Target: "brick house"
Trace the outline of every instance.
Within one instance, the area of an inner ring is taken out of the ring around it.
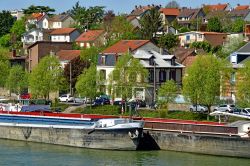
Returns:
[[[27,48],[28,55],[27,56],[26,62],[28,65],[27,69],[30,73],[34,67],[39,63],[40,59],[47,55],[53,55],[57,52],[61,50],[72,50],[72,43],[70,42],[59,42],[43,41],[39,41],[31,45]]]

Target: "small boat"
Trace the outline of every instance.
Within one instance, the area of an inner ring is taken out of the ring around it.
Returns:
[[[7,139],[26,141],[36,142],[69,146],[89,148],[100,149],[123,150],[136,150],[142,137],[142,133],[144,125],[144,121],[134,121],[130,119],[120,118],[114,118],[94,120],[87,118],[75,118],[53,117],[38,116],[26,115],[4,114],[0,114],[0,138]]]

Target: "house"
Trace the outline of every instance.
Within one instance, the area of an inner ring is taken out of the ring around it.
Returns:
[[[198,19],[204,20],[205,14],[202,8],[194,9],[182,8],[180,11],[179,15],[177,16],[177,20],[180,25],[185,26],[190,29],[192,22],[199,20]]]
[[[173,79],[178,83],[181,84],[181,72],[178,67],[176,68],[170,65],[172,61],[172,65],[177,65],[182,68],[180,64],[175,61],[174,55],[168,56],[166,51],[160,51],[161,49],[148,40],[122,40],[108,48],[98,55],[98,59],[97,70],[101,72],[105,80],[107,80],[111,72],[112,72],[119,57],[128,52],[132,54],[136,58],[140,59],[140,61],[144,67],[151,70],[153,66],[152,65],[151,61],[155,59],[158,77],[157,75],[157,87],[161,85],[164,80]],[[150,81],[151,87],[148,89],[139,88],[138,94],[143,95],[139,98],[147,99],[149,102],[150,97],[152,103],[152,80]],[[107,86],[109,85],[105,81],[99,90],[108,94],[109,94]],[[163,55],[159,54],[159,52],[163,52]],[[162,72],[159,70],[162,69]],[[150,59],[150,64],[149,62]],[[179,70],[174,70],[177,69]]]
[[[219,4],[209,5],[204,5],[203,8],[204,10],[208,10],[208,12],[215,11],[225,11],[230,9],[230,5],[227,3],[223,4],[217,3]]]
[[[237,19],[243,19],[245,21],[250,21],[250,9],[243,9],[239,10],[235,9],[231,11],[230,10],[230,14],[229,12],[231,18],[233,21]]]
[[[176,57],[174,55],[160,54],[159,52],[153,51],[149,51],[138,49],[133,55],[133,57],[140,60],[140,62],[143,66],[143,67],[147,69],[149,74],[147,82],[149,84],[147,88],[137,88],[136,90],[136,94],[135,98],[144,99],[147,103],[151,103],[154,99],[154,89],[159,89],[162,84],[169,80],[174,80],[180,87],[182,84],[182,73],[184,66],[176,61]],[[155,83],[155,88],[154,86]]]
[[[185,67],[189,67],[191,65],[197,54],[195,49],[191,48],[178,47],[174,50],[174,54],[176,58],[176,61],[181,64],[185,66]]]
[[[38,41],[48,41],[50,40],[49,35],[52,30],[48,29],[42,29],[34,28],[24,33],[21,40],[22,40],[24,48],[25,48],[25,46],[32,44]]]
[[[34,28],[44,29],[48,29],[49,27],[49,16],[45,13],[34,13],[30,15],[27,19],[26,29],[29,29],[27,30]]]
[[[189,32],[181,33],[177,36],[179,36],[180,44],[182,46],[188,46],[194,42],[201,42],[206,41],[212,45],[212,46],[216,46],[221,45],[226,41],[227,35],[226,33],[210,32],[203,32],[195,31],[191,31]]]
[[[62,28],[66,28],[73,27],[71,26],[75,24],[75,23],[74,19],[68,14],[58,14],[60,15],[55,15],[51,18],[49,20],[49,28],[54,29]]]
[[[26,62],[25,64],[26,59],[26,56],[20,55],[18,54],[16,50],[11,50],[13,51],[9,52],[9,59],[10,65],[11,67],[17,65],[24,67],[22,68],[25,69],[26,67]]]
[[[141,27],[140,23],[139,22],[139,18],[136,16],[132,15],[128,15],[126,19],[127,19],[128,23],[129,22],[133,25],[134,29],[140,29]]]
[[[81,50],[61,50],[57,52],[56,55],[58,58],[62,67],[62,68],[66,68],[64,67],[72,60],[78,57],[80,57]]]
[[[237,7],[235,7],[235,10],[243,10],[250,9],[250,5],[243,5],[237,4]]]
[[[76,39],[80,34],[80,32],[75,28],[61,28],[53,30],[50,34],[51,40],[53,42],[74,42]]]
[[[20,20],[24,15],[23,10],[11,10],[10,12],[11,14],[15,19],[16,20]]]
[[[80,47],[83,47],[88,48],[92,46],[97,46],[97,47],[105,45],[105,43],[104,30],[87,30],[87,31],[82,33],[75,41]]]
[[[242,47],[233,53],[228,57],[229,62],[231,63],[234,70],[231,75],[230,83],[229,81],[226,85],[225,91],[223,95],[227,97],[231,97],[235,98],[235,95],[237,90],[236,85],[238,80],[239,82],[240,78],[237,74],[237,71],[238,69],[243,67],[243,65],[245,62],[250,60],[250,42],[248,42]]]
[[[250,24],[245,24],[245,29],[244,27],[245,31],[245,36],[249,38],[247,39],[250,40]]]
[[[177,17],[180,13],[180,10],[176,8],[162,8],[158,11],[160,11],[162,19],[162,23],[165,25],[171,25],[171,24]]]
[[[28,53],[27,57],[26,62],[28,65],[29,66],[27,68],[30,73],[34,67],[39,63],[40,59],[47,55],[53,55],[57,52],[61,50],[72,50],[72,43],[70,42],[60,42],[42,41],[38,41],[27,47],[27,53]]]

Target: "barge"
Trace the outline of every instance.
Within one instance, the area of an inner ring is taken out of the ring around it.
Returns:
[[[4,114],[0,114],[0,138],[5,139],[18,140],[52,144],[63,145],[88,148],[99,149],[122,150],[136,150],[139,144],[139,142],[142,136],[144,122],[140,121],[134,122],[133,120],[122,118],[113,118],[94,120],[87,118],[75,118],[53,117],[38,116],[26,115]]]

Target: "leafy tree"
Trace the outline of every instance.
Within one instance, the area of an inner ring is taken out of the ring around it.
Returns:
[[[4,87],[6,82],[7,76],[8,78],[9,71],[9,67],[10,65],[8,59],[8,55],[9,53],[7,49],[1,48],[0,49],[0,74],[1,72],[0,81],[0,87]]]
[[[29,15],[33,13],[44,13],[42,12],[49,14],[55,12],[55,9],[51,8],[48,6],[36,6],[32,5],[27,8],[28,9],[23,9],[24,13],[24,14]]]
[[[162,25],[162,19],[160,13],[156,8],[153,8],[149,10],[149,12],[144,15],[139,21],[141,27],[140,32],[141,34],[144,39],[153,39],[156,35],[156,33]]]
[[[102,49],[103,48],[93,47],[89,47],[91,48],[86,48],[81,51],[81,58],[83,61],[93,63],[95,65],[97,64],[98,60],[98,55],[100,51],[101,53]]]
[[[9,34],[7,34],[3,36],[0,38],[0,46],[3,47],[10,47],[11,43],[10,40],[11,42],[11,35]]]
[[[60,66],[60,64],[58,60],[55,56],[44,56],[46,57],[42,58],[38,65],[34,68],[30,75],[29,80],[30,90],[33,96],[38,97],[43,97],[48,99],[49,97],[49,93],[52,92],[58,91],[60,87],[59,86],[60,80],[61,82],[63,72]]]
[[[65,76],[67,83],[68,81],[68,86],[70,83],[70,64],[71,66],[71,83],[73,88],[74,88],[78,77],[83,71],[89,67],[89,63],[87,60],[87,62],[83,60],[79,57],[76,58],[70,61],[71,62],[67,64],[64,69],[64,78]]]
[[[14,17],[12,17],[9,11],[2,10],[4,11],[0,12],[0,37],[9,33],[11,28],[14,23]]]
[[[166,8],[180,8],[180,6],[177,2],[173,0],[173,1],[168,2],[168,5],[167,3]]]
[[[217,52],[216,55],[217,57],[224,58],[228,57],[230,54],[237,50],[245,44],[244,39],[243,37],[231,37],[222,47],[222,49]]]
[[[237,19],[233,22],[232,27],[232,32],[234,32],[238,33],[243,32],[244,27],[245,23],[246,22],[242,19]]]
[[[126,20],[126,17],[122,15],[115,17],[111,24],[111,31],[109,35],[108,33],[108,42],[112,42],[112,40],[110,39],[117,40],[129,40],[136,39],[137,37],[134,31],[134,28],[132,24]]]
[[[78,94],[82,96],[90,98],[91,100],[95,98],[96,96],[98,87],[97,86],[98,73],[97,72],[96,67],[95,65],[91,65],[88,69],[83,71],[81,75],[78,78],[75,87]]]
[[[243,64],[245,65],[241,68],[239,70],[237,74],[238,81],[236,85],[237,89],[236,93],[238,104],[242,107],[250,107],[250,61],[247,61]]]
[[[139,60],[132,57],[132,55],[128,54],[124,54],[118,58],[118,60],[113,71],[109,77],[110,91],[114,91],[112,93],[118,95],[116,96],[120,96],[123,100],[127,101],[128,99],[133,97],[133,88],[139,87],[143,87],[145,86],[145,82],[144,82],[147,77],[147,71],[142,65]]]
[[[191,44],[191,48],[202,49],[208,53],[212,51],[212,47],[211,44],[206,41],[201,41],[203,42],[194,42]]]
[[[23,32],[24,34],[26,30],[25,27],[25,20],[23,17],[23,19],[15,21],[15,22],[11,29],[10,30],[10,31],[13,37],[14,35],[17,41],[18,40],[20,41],[23,34]]]
[[[74,5],[76,6],[73,6],[72,10],[70,10],[70,13],[77,22],[77,25],[81,25],[77,28],[80,28],[82,31],[84,28],[89,29],[93,29],[91,28],[96,27],[97,24],[100,24],[103,19],[104,13],[104,6],[96,6],[87,8],[80,5],[78,0],[78,2]]]
[[[12,92],[20,94],[22,93],[22,91],[28,88],[28,73],[24,70],[22,66],[16,65],[10,69],[9,75],[6,81],[6,86],[9,91]]]
[[[222,63],[222,62],[212,55],[207,55],[205,56],[197,56],[197,58],[193,64],[194,65],[190,66],[187,70],[187,73],[183,80],[183,92],[184,94],[192,103],[197,104],[201,104],[207,106],[210,114],[211,108],[211,107],[216,101],[220,93],[220,86],[226,81],[223,79],[221,79],[221,77],[226,70],[223,70],[229,67]]]
[[[158,44],[161,48],[165,48],[169,50],[177,46],[178,46],[179,41],[178,37],[173,34],[164,34],[163,36],[162,34],[158,40]]]
[[[202,22],[202,18],[200,17],[197,19],[192,19],[191,22],[190,30],[199,31],[201,28]]]
[[[217,17],[213,17],[209,19],[208,22],[207,29],[208,31],[217,32],[221,32],[222,30],[222,26],[219,18]]]
[[[174,102],[174,101],[177,96],[178,88],[176,84],[173,80],[170,80],[161,85],[160,90],[159,88],[158,96],[160,105],[163,105],[167,107],[168,104],[172,102]]]

